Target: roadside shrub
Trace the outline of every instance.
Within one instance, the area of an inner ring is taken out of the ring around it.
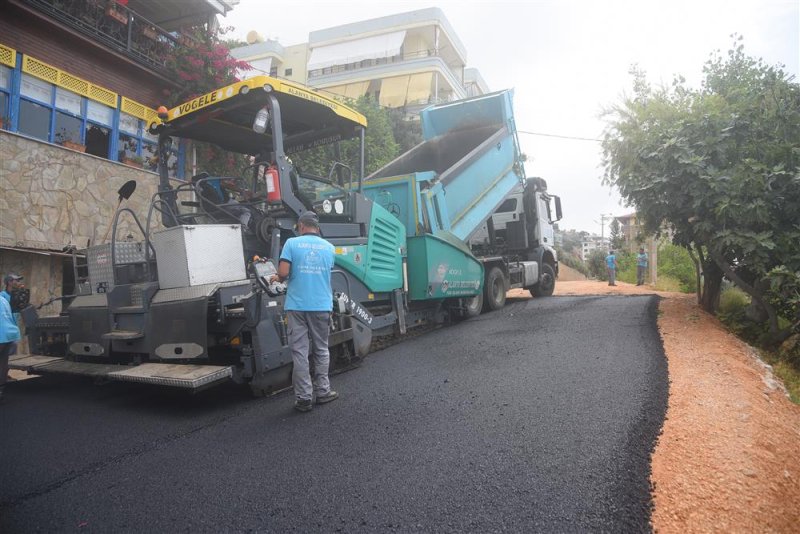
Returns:
[[[657,257],[658,269],[658,277],[667,276],[680,282],[680,291],[687,293],[692,293],[696,291],[696,282],[695,267],[693,262],[686,249],[668,242],[664,242],[659,245]]]
[[[743,314],[745,309],[750,303],[750,297],[741,290],[735,287],[730,287],[722,291],[718,311],[720,315],[735,315],[740,313]]]
[[[717,315],[720,320],[727,326],[729,330],[749,343],[756,345],[762,346],[764,338],[768,333],[768,325],[764,323],[758,323],[747,317],[746,310],[750,303],[750,297],[739,289],[733,286],[723,290],[720,296],[720,303]]]
[[[592,277],[598,280],[604,281],[608,280],[605,258],[607,254],[604,250],[597,249],[592,251],[587,261],[588,265],[588,269],[591,276]]]
[[[617,273],[617,280],[628,283],[635,284],[637,280],[637,265],[636,254],[632,253],[629,251],[617,251],[616,253],[618,265],[619,267]]]
[[[667,275],[663,275],[659,274],[657,281],[654,287],[658,291],[681,292],[683,291],[683,286],[681,282],[677,279]]]
[[[800,404],[800,363],[796,362],[792,363],[788,361],[766,359],[772,365],[775,373],[783,382],[790,395],[791,400],[796,404]]]
[[[774,306],[779,316],[786,318],[788,324],[784,324],[781,328],[787,328],[793,324],[795,333],[800,334],[800,270],[793,271],[785,266],[780,266],[773,269],[768,275],[770,282],[770,290],[767,296],[772,305]]]

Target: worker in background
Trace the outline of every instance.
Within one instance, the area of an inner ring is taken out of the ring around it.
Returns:
[[[12,304],[17,304],[12,296],[13,290],[24,288],[23,281],[24,277],[13,273],[8,273],[3,280],[3,289],[0,293],[0,298],[4,298],[8,302],[11,307],[13,317],[15,324],[19,325],[19,314]],[[9,356],[14,356],[17,352],[17,345],[15,342],[10,350]]]
[[[307,211],[298,218],[297,231],[300,235],[287,240],[282,250],[277,274],[272,276],[270,282],[289,280],[284,307],[287,313],[289,342],[293,357],[293,386],[296,399],[294,408],[304,413],[312,409],[314,398],[318,405],[338,399],[338,393],[331,390],[328,373],[330,362],[328,343],[332,305],[331,273],[334,262],[334,246],[319,236],[319,221],[315,212]],[[313,381],[310,375],[309,350],[309,337],[314,366]]]
[[[0,297],[5,298],[10,304],[12,299],[11,294],[13,290],[22,287],[22,280],[25,278],[14,273],[10,273],[5,276],[3,280],[3,289],[0,293]]]
[[[648,265],[648,256],[645,251],[644,247],[640,247],[639,252],[637,255],[637,285],[644,285],[645,280],[645,276]]]
[[[5,286],[4,291],[0,292],[0,402],[4,401],[4,387],[7,380],[8,366],[9,357],[16,352],[16,345],[20,338],[20,331],[11,309],[10,294],[11,287],[14,283],[18,283],[21,278],[16,275],[8,275],[4,278]]]
[[[618,266],[617,260],[614,251],[610,249],[609,255],[605,259],[607,264],[608,276],[609,281],[608,284],[610,286],[616,286],[615,279]]]

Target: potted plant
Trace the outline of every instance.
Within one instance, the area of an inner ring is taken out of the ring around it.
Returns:
[[[137,155],[125,155],[123,158],[123,163],[133,167],[142,168],[144,163],[144,157]]]
[[[154,27],[149,25],[145,25],[147,26],[144,26],[142,31],[143,35],[149,39],[154,40],[154,41],[158,39],[158,33]]]
[[[106,11],[106,15],[122,24],[127,25],[129,20],[127,12],[117,4],[116,0],[110,0],[107,6]]]
[[[75,137],[74,133],[70,132],[63,128],[55,134],[55,139],[56,143],[61,145],[66,148],[80,152],[85,152],[86,146],[80,143],[80,140]]]

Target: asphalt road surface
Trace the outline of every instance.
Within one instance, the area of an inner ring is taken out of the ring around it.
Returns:
[[[338,532],[502,532],[649,531],[649,457],[664,418],[668,391],[666,363],[656,326],[657,297],[636,297],[564,297],[511,301],[500,311],[421,335],[369,356],[361,367],[332,378],[342,398],[305,414],[294,413],[290,393],[262,399],[249,399],[248,391],[231,388],[213,389],[195,396],[119,382],[98,387],[83,379],[39,378],[9,384],[6,403],[0,406],[0,532],[171,532],[175,531]]]

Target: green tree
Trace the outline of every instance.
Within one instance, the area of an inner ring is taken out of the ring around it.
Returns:
[[[381,107],[375,99],[368,95],[364,95],[355,101],[355,109],[366,116],[368,123],[366,138],[366,149],[365,174],[369,174],[387,164],[399,155],[400,147],[395,139],[392,120],[388,110]]]
[[[399,155],[399,146],[395,140],[390,116],[388,110],[381,108],[371,96],[365,95],[354,101],[350,100],[348,104],[366,117],[368,126],[365,141],[365,176],[388,163]],[[293,160],[306,172],[326,177],[330,174],[332,162],[339,161],[351,169],[355,180],[359,171],[360,147],[358,139],[340,142],[338,156],[333,145],[317,148],[292,156]]]
[[[608,280],[608,276],[606,260],[606,252],[600,249],[596,249],[592,251],[587,259],[588,269],[591,276],[599,280]]]
[[[700,90],[690,89],[680,77],[669,88],[651,89],[641,71],[633,69],[633,94],[607,111],[608,125],[603,139],[605,183],[618,188],[623,197],[642,214],[647,232],[659,232],[666,224],[674,230],[673,242],[690,250],[701,265],[705,279],[700,301],[707,311],[716,310],[723,274],[744,290],[765,313],[772,333],[779,337],[778,316],[766,295],[769,288],[768,272],[783,264],[793,271],[800,270],[800,179],[798,165],[800,141],[800,87],[778,66],[770,66],[745,54],[739,38],[725,57],[714,53],[704,68],[705,79]]]
[[[610,224],[610,237],[610,245],[613,250],[623,250],[625,243],[625,237],[622,233],[620,224],[618,219],[614,218]]]
[[[408,117],[402,108],[389,108],[388,112],[392,127],[394,137],[399,147],[399,153],[401,154],[406,152],[423,141],[420,119],[419,121],[419,117]]]

